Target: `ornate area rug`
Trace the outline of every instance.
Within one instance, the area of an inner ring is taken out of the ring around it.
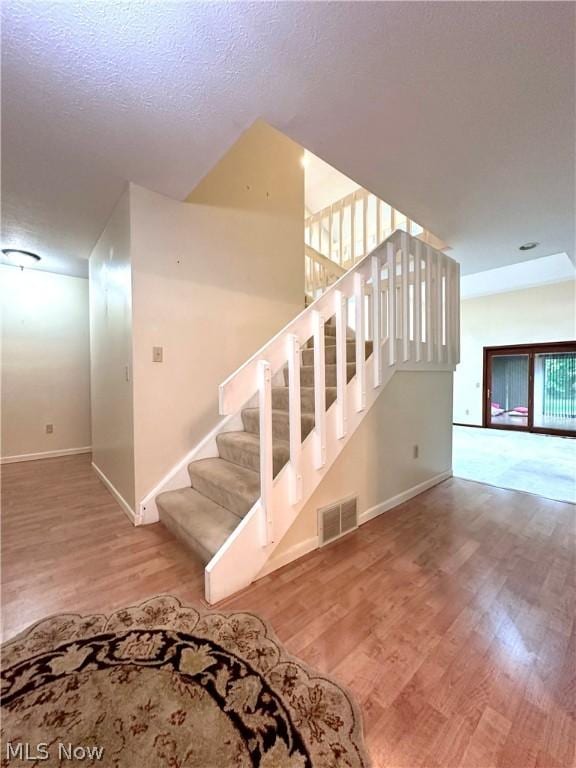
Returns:
[[[246,768],[362,768],[369,764],[362,745],[360,716],[346,691],[286,653],[268,625],[252,614],[203,612],[183,605],[174,597],[162,596],[106,616],[59,615],[43,620],[2,647],[2,766],[33,765],[101,765],[113,768],[164,766],[171,768]]]

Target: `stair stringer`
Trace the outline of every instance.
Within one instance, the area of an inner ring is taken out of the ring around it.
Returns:
[[[214,604],[250,585],[260,573],[282,539],[347,444],[349,440],[397,371],[454,371],[454,365],[440,362],[397,362],[392,365],[383,364],[381,385],[377,386],[367,385],[365,407],[358,411],[358,384],[356,375],[347,385],[345,390],[346,402],[347,424],[346,434],[342,437],[337,436],[338,425],[337,402],[333,403],[326,413],[326,462],[321,468],[315,468],[317,432],[316,426],[302,444],[302,465],[305,469],[302,478],[302,496],[296,504],[290,503],[290,463],[286,465],[274,480],[269,500],[274,526],[274,541],[264,544],[262,503],[260,498],[207,565],[205,569],[205,596],[208,603]],[[365,374],[367,383],[374,381],[374,354],[365,361]],[[383,346],[383,359],[387,360],[387,342]]]

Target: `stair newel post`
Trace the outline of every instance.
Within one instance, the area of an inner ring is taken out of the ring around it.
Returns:
[[[396,250],[394,242],[386,244],[387,254],[388,276],[388,359],[389,365],[394,365],[396,361],[397,346],[396,315]]]
[[[297,334],[288,334],[287,339],[287,348],[289,379],[289,433],[290,467],[291,476],[290,483],[290,504],[297,504],[302,498],[302,481],[301,448],[302,443],[301,430],[301,400],[300,377],[300,343]]]
[[[460,265],[456,261],[453,266],[455,275],[454,284],[453,303],[454,301],[454,356],[453,363],[457,365],[460,361],[460,313],[461,309],[460,298]]]
[[[315,453],[315,469],[321,469],[326,463],[326,402],[325,379],[325,344],[324,327],[325,319],[322,313],[318,311],[313,311],[314,365],[314,385],[315,419],[315,438],[316,442]]]
[[[401,281],[402,303],[402,343],[403,359],[406,363],[410,358],[409,312],[410,314],[409,287],[410,274],[409,271],[409,255],[410,249],[408,232],[402,232],[401,239]]]
[[[422,242],[417,238],[415,242],[414,263],[414,301],[413,305],[414,317],[413,316],[414,328],[415,358],[418,363],[422,358],[422,319],[421,315],[422,305],[422,279],[421,274],[422,252]]]
[[[380,259],[378,255],[373,255],[371,259],[372,297],[372,338],[373,346],[374,378],[373,385],[375,388],[380,386],[382,380],[381,339],[382,324],[381,317],[381,272]]]
[[[446,345],[445,356],[445,361],[451,364],[453,363],[453,347],[452,343],[453,331],[453,300],[452,296],[453,290],[453,272],[452,267],[446,260],[445,265],[446,282],[445,287],[445,305],[444,309],[445,321],[445,341]]]
[[[434,347],[433,308],[434,299],[433,296],[433,268],[432,251],[429,245],[425,245],[425,286],[426,318],[426,353],[427,361],[432,363],[434,355]]]
[[[346,316],[347,304],[347,299],[343,292],[338,290],[335,294],[336,336],[336,369],[337,391],[337,438],[343,438],[347,432],[346,396],[347,376],[346,341],[347,318]]]
[[[355,314],[356,356],[356,410],[361,411],[365,409],[366,405],[366,387],[365,364],[365,279],[363,274],[357,272],[354,276],[355,306]]]
[[[272,381],[271,366],[267,360],[259,360],[258,366],[259,431],[260,439],[260,468],[261,500],[263,515],[263,545],[269,544],[274,541],[274,536],[271,501],[271,495],[273,479],[273,455],[272,432]]]

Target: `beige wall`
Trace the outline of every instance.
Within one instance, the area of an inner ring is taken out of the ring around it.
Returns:
[[[89,329],[88,312],[88,283],[86,279],[11,267],[0,267],[2,310],[2,458],[6,458],[85,448],[91,444],[90,425]],[[53,434],[46,434],[46,424],[53,424]]]
[[[398,372],[392,378],[343,451],[275,551],[273,559],[278,562],[291,550],[317,536],[317,510],[349,496],[359,496],[359,514],[444,472],[451,470],[452,458],[452,373],[440,372]],[[416,444],[419,448],[419,456],[416,460],[412,454]]]
[[[454,423],[482,425],[482,415],[483,346],[489,346],[570,340],[576,338],[576,319],[575,286],[571,280],[522,290],[468,299],[461,302],[461,361],[456,372],[454,382]]]
[[[131,206],[134,318],[134,385],[136,497],[140,501],[185,454],[215,426],[218,420],[218,385],[304,307],[303,245],[304,189],[300,147],[261,122],[247,131],[191,195],[188,203],[180,203],[136,186],[131,187]],[[163,363],[152,363],[152,346],[163,346]]]
[[[90,258],[90,308],[93,462],[130,508],[134,510],[134,453],[132,375],[132,301],[130,257],[130,200],[128,189],[118,203]]]

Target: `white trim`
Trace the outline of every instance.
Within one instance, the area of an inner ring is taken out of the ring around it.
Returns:
[[[50,451],[3,457],[0,460],[0,464],[6,464],[45,459],[73,455],[86,454],[92,451],[92,446],[85,446],[87,447],[65,449]]]
[[[452,470],[448,470],[433,477],[413,487],[370,508],[358,516],[358,526],[362,525],[389,510],[417,496],[452,476]],[[320,548],[319,536],[315,536],[297,543],[278,555],[271,557],[256,578],[259,579],[304,556],[312,551]],[[341,536],[326,543],[326,546],[344,538]],[[355,493],[343,500],[356,498]],[[355,528],[347,532],[344,536],[359,529]]]
[[[436,485],[453,476],[452,470],[448,470],[444,472],[436,475],[431,478],[396,495],[387,500],[375,505],[359,515],[359,526],[371,520],[389,510],[417,496]]]
[[[136,525],[137,521],[134,511],[102,471],[98,467],[94,462],[91,463],[92,467],[100,479],[111,493],[122,509],[133,524]]]
[[[319,536],[315,536],[297,543],[278,555],[270,558],[256,579],[261,578],[278,569],[302,557],[310,552],[319,548]]]

